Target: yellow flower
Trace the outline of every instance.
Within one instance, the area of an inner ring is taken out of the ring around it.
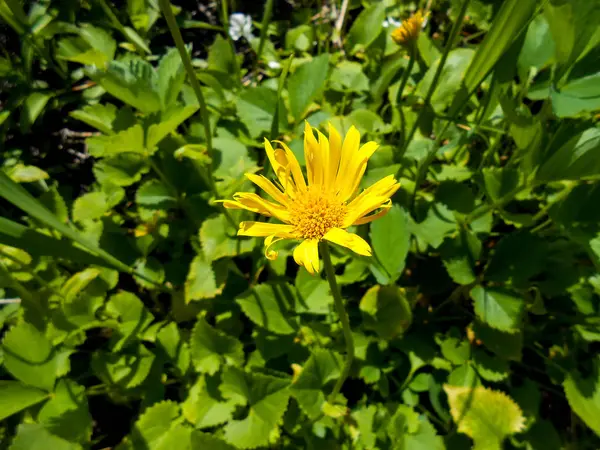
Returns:
[[[424,17],[421,11],[418,11],[408,19],[402,22],[401,26],[394,30],[390,35],[397,45],[406,45],[416,41],[423,24]]]
[[[274,149],[269,141],[265,138],[265,149],[278,181],[276,185],[263,176],[247,173],[247,177],[273,199],[268,200],[254,193],[241,192],[234,194],[234,200],[223,200],[224,207],[232,209],[244,209],[277,219],[281,224],[249,221],[240,223],[238,235],[243,236],[265,237],[265,256],[270,259],[275,259],[278,253],[270,248],[277,242],[284,239],[301,240],[293,253],[294,260],[312,273],[319,272],[318,243],[323,239],[348,248],[361,255],[371,256],[371,248],[363,238],[344,230],[350,226],[368,223],[384,215],[391,206],[390,198],[400,186],[392,175],[385,177],[357,195],[359,184],[365,172],[368,160],[379,145],[372,141],[360,146],[360,134],[355,127],[351,127],[343,141],[339,133],[333,126],[329,125],[329,140],[318,130],[318,142],[311,127],[306,123],[304,137],[304,150],[307,173],[307,181],[303,176],[299,163],[287,145],[278,141],[282,148]]]

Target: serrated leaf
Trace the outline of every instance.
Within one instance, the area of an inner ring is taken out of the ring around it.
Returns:
[[[190,349],[188,343],[182,339],[180,331],[175,322],[170,322],[169,324],[159,330],[156,339],[157,346],[162,349],[165,354],[182,375],[186,373],[190,364]]]
[[[101,217],[110,210],[110,206],[108,205],[106,195],[102,192],[90,192],[92,193],[87,193],[77,198],[73,205],[72,216],[74,221],[81,222],[92,219],[97,219]]]
[[[248,406],[249,410],[245,420],[231,420],[224,428],[225,440],[239,449],[251,449],[268,444],[272,439],[277,437],[277,425],[281,419],[287,407],[289,396],[289,381],[271,376],[254,373],[250,374],[237,369],[230,368],[223,376],[223,383],[221,387],[221,391],[225,397],[235,399]]]
[[[139,298],[130,292],[121,291],[116,294],[112,295],[106,305],[106,312],[120,323],[117,329],[118,334],[113,345],[113,351],[117,352],[139,337],[144,330],[152,323],[154,317],[145,307]]]
[[[312,354],[302,369],[300,374],[291,385],[291,391],[300,406],[310,419],[316,419],[322,412],[322,408],[326,400],[326,396],[323,390],[324,386],[329,382],[336,379],[340,376],[343,363],[342,357],[333,351],[317,349]]]
[[[130,347],[126,350],[120,353],[112,353],[100,351],[93,354],[91,366],[98,377],[106,383],[111,385],[115,384],[125,389],[129,389],[137,387],[148,377],[156,356],[143,345],[139,344],[134,347]]]
[[[92,418],[89,412],[87,398],[85,394],[85,388],[81,386],[69,379],[60,379],[58,383],[51,399],[43,405],[38,415],[38,421],[43,424],[53,434],[69,441],[74,442],[79,442],[83,444],[89,441],[92,433]]]
[[[185,283],[185,297],[186,303],[195,300],[199,300],[212,298],[221,293],[223,289],[226,276],[226,267],[220,266],[214,266],[216,270],[213,270],[213,265],[205,259],[203,255],[198,255],[192,261]]]
[[[100,136],[95,136],[87,139],[88,150],[93,157],[113,157],[125,153],[137,153],[146,156],[146,148],[144,145],[144,132],[141,124],[137,124],[115,134]]]
[[[383,286],[376,285],[369,289],[362,298],[360,302],[360,309],[363,313],[363,319],[366,328],[373,330],[378,334],[381,339],[388,340],[392,339],[404,333],[410,326],[412,322],[412,311],[409,303],[401,288],[395,285]]]
[[[57,361],[56,354],[51,344],[42,333],[32,325],[26,322],[22,322],[9,330],[4,337],[2,344],[4,366],[9,373],[19,380],[31,386],[38,387],[47,391],[52,391],[56,379]]]
[[[190,388],[187,399],[182,403],[182,411],[184,416],[194,427],[199,429],[210,428],[224,423],[230,420],[238,404],[237,400],[224,398],[218,388],[220,383],[220,378],[203,375],[201,375],[196,383]]]
[[[82,109],[73,111],[69,113],[70,116],[91,126],[106,134],[113,134],[113,124],[117,116],[117,109],[115,105],[109,103],[103,104],[98,103],[93,105],[85,105]]]
[[[200,229],[199,236],[203,252],[207,260],[211,262],[224,257],[231,256],[235,256],[239,254],[250,252],[254,246],[254,241],[250,239],[240,239],[236,237],[234,230],[233,230],[223,214],[218,216],[204,220]]]
[[[210,326],[203,318],[199,318],[193,329],[190,341],[190,346],[192,359],[192,363],[198,372],[212,374],[217,372],[222,365],[231,365],[238,366],[242,364],[244,359],[243,347],[241,342],[221,331]]]
[[[152,153],[163,138],[176,130],[178,126],[195,113],[198,109],[198,105],[186,105],[188,106],[174,108],[162,114],[159,123],[152,124],[148,129],[145,146],[149,153]]]
[[[473,362],[478,374],[485,380],[493,382],[499,382],[509,377],[510,373],[510,367],[508,361],[497,356],[496,355],[492,356],[480,349],[475,349],[473,356]]]
[[[19,425],[16,435],[10,447],[10,450],[46,450],[50,449],[55,450],[83,450],[82,446],[78,444],[72,443],[53,435],[41,424],[36,424],[29,423]]]
[[[406,257],[410,246],[410,232],[408,226],[408,216],[405,210],[397,206],[393,206],[385,216],[378,220],[373,222],[370,229],[370,235],[375,255],[386,271],[389,277],[389,282],[393,282],[397,280],[404,270]]]
[[[490,326],[499,330],[508,332],[512,332],[519,328],[522,320],[525,307],[525,300],[517,293],[504,288],[484,287],[477,285],[470,292],[471,298],[473,299],[475,312],[478,318]]]
[[[329,313],[333,301],[328,282],[318,277],[314,276],[309,273],[304,268],[300,268],[296,276],[295,285],[298,290],[300,297],[295,309],[296,313],[325,314]]]
[[[520,284],[525,283],[528,279],[542,271],[546,264],[547,245],[542,239],[524,231],[507,235],[500,240],[495,248],[486,271],[486,276],[489,280],[499,282],[511,282],[514,284]]]
[[[523,334],[517,331],[509,333],[498,330],[476,320],[473,329],[476,338],[482,341],[487,348],[501,357],[506,359],[519,361],[521,357],[523,345]]]
[[[151,179],[140,185],[140,186],[136,192],[136,203],[141,206],[150,209],[166,210],[177,206],[177,199],[171,189],[158,179]]]
[[[119,186],[128,186],[140,180],[143,174],[149,170],[147,159],[142,153],[121,153],[109,158],[105,158],[95,163],[93,168],[93,172],[97,180],[101,184],[110,183]]]
[[[0,421],[18,412],[49,398],[49,394],[42,390],[25,385],[19,381],[0,380],[0,397],[2,400],[0,403]]]
[[[474,233],[467,230],[461,229],[457,236],[446,238],[440,247],[440,251],[443,263],[451,278],[458,284],[467,285],[476,281],[475,263],[479,258],[481,250],[481,243]]]
[[[261,284],[252,288],[252,289],[237,297],[236,301],[240,306],[245,315],[257,325],[266,329],[274,333],[285,335],[294,333],[297,328],[297,323],[296,319],[292,314],[297,299],[296,294],[291,286],[286,283],[278,283],[276,284]]]
[[[168,108],[176,102],[184,82],[186,75],[180,54],[176,48],[171,48],[161,59],[157,69],[158,80],[157,81],[157,89],[164,109]]]
[[[473,388],[444,385],[444,389],[448,396],[451,414],[458,427],[458,431],[466,434],[474,440],[475,444],[474,449],[483,450],[502,449],[502,443],[507,436],[523,431],[525,419],[520,408],[512,399],[502,392],[482,387]]]
[[[594,369],[587,378],[582,377],[581,374],[574,371],[568,374],[563,384],[568,402],[573,411],[600,437],[600,423],[598,419],[600,416],[600,358],[596,357],[593,365]]]
[[[236,448],[232,446],[212,435],[198,431],[194,431],[192,434],[192,447],[194,450],[198,449],[223,450],[233,450]]]

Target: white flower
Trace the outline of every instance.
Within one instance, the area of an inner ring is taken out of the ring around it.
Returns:
[[[235,13],[230,15],[229,20],[229,35],[234,41],[238,41],[242,37],[249,41],[253,38],[252,31],[252,20],[249,15],[245,15],[241,13]]]
[[[272,69],[277,69],[281,68],[281,64],[279,62],[275,61],[269,61],[268,63],[268,67]]]
[[[395,19],[390,17],[391,18],[386,18],[383,23],[383,27],[386,28],[390,27],[395,28],[397,28],[401,26],[401,21],[399,21]]]

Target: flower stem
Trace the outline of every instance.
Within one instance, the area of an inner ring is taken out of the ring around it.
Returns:
[[[180,55],[182,62],[187,73],[188,80],[192,87],[197,98],[200,109],[200,114],[202,118],[205,135],[207,152],[208,156],[214,161],[214,154],[212,144],[212,135],[210,125],[209,116],[206,103],[193,67],[191,59],[188,53],[180,31],[175,18],[173,14],[169,0],[159,0],[160,7]],[[206,177],[209,187],[215,198],[219,198],[215,182],[212,171],[206,169]],[[223,212],[228,222],[235,228],[237,228],[236,222],[232,217],[228,210],[223,207]]]
[[[428,111],[428,107],[432,97],[436,89],[450,51],[453,47],[461,29],[466,12],[471,0],[464,0],[456,21],[451,29],[450,34],[432,81],[426,94],[424,101],[424,106],[421,110],[410,131],[408,137],[404,140],[402,150],[399,156],[401,156],[405,153],[408,146],[412,140],[419,124],[424,114]]]
[[[405,69],[403,75],[400,86],[397,93],[396,100],[396,104],[400,115],[401,121],[401,127],[400,134],[401,132],[400,146],[400,150],[404,149],[405,129],[405,124],[404,115],[401,108],[403,93],[413,68],[416,57],[416,45],[413,41],[409,47],[409,60],[408,65]]]
[[[336,383],[333,390],[329,396],[329,402],[333,403],[340,392],[343,385],[349,374],[354,358],[355,349],[348,315],[345,309],[340,290],[336,282],[335,271],[332,263],[328,244],[323,241],[320,245],[327,279],[329,283],[330,289],[334,299],[334,303],[342,325],[346,347],[346,359],[341,374]]]

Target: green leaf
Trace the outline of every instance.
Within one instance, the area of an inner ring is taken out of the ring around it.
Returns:
[[[90,192],[92,193],[87,193],[76,199],[73,205],[72,216],[74,221],[81,222],[92,219],[99,219],[110,210],[110,206],[108,205],[106,195],[102,192]]]
[[[530,278],[541,272],[545,267],[547,255],[547,246],[543,240],[528,232],[524,231],[507,235],[500,240],[494,250],[486,271],[486,279],[498,282],[510,282],[514,284],[524,284]]]
[[[180,54],[176,48],[170,48],[167,52],[161,59],[157,69],[158,80],[157,81],[157,90],[160,97],[163,110],[167,109],[174,105],[185,81],[186,75]]]
[[[222,272],[227,267],[216,267],[217,271],[213,270],[212,264],[201,255],[197,255],[192,261],[185,283],[185,295],[186,303],[195,300],[199,300],[212,298],[220,294],[223,290],[226,274]]]
[[[373,330],[378,334],[381,339],[390,340],[404,333],[410,326],[412,322],[412,311],[408,302],[404,294],[403,289],[395,285],[383,286],[376,285],[369,289],[362,298],[360,302],[360,309],[363,313],[363,317],[365,328]]]
[[[25,99],[20,118],[20,126],[22,131],[25,132],[29,131],[31,127],[42,112],[46,105],[53,95],[48,93],[40,92],[33,92]]]
[[[192,363],[198,372],[214,375],[222,365],[229,366],[238,366],[242,364],[244,359],[243,347],[240,341],[215,328],[211,327],[203,318],[199,318],[196,323],[193,329],[190,341],[191,357]]]
[[[79,385],[70,379],[60,379],[58,383],[51,399],[43,405],[38,415],[38,421],[46,426],[47,429],[53,434],[69,441],[79,442],[83,444],[88,442],[92,433],[92,418],[89,412],[87,399],[84,387]]]
[[[463,78],[465,96],[472,93],[481,83],[511,45],[525,29],[527,24],[534,12],[537,0],[508,0],[503,2],[500,9],[496,15],[492,24],[482,43],[478,47],[476,52]],[[464,97],[460,94],[454,99],[450,113],[451,117],[463,103]]]
[[[165,401],[155,404],[150,407],[143,413],[135,424],[129,439],[128,445],[121,444],[116,450],[132,449],[159,450],[179,449],[184,450],[191,450],[191,434],[192,430],[184,426],[179,422],[180,410],[179,406],[175,402],[169,401]]]
[[[82,446],[78,444],[72,443],[51,434],[43,425],[39,424],[28,423],[19,425],[16,435],[10,447],[11,450],[46,450],[50,449],[55,450],[83,450]]]
[[[475,349],[473,356],[473,362],[478,374],[485,380],[493,382],[499,382],[509,377],[510,375],[510,367],[508,361],[500,358],[494,355],[490,355],[481,349]]]
[[[26,322],[21,322],[6,333],[2,342],[2,349],[4,353],[4,366],[8,372],[23,383],[49,391],[53,390],[56,378],[57,362],[57,356],[50,343],[41,332],[32,325]]]
[[[549,25],[544,15],[536,15],[529,24],[523,46],[519,55],[518,65],[524,69],[528,69],[532,67],[540,69],[550,63],[554,55],[555,47],[555,43],[550,31]]]
[[[332,71],[329,81],[332,89],[343,92],[345,91],[358,92],[369,91],[369,79],[363,71],[360,63],[343,60]]]
[[[545,17],[548,22],[551,31],[554,38],[556,59],[559,64],[556,76],[559,80],[569,69],[576,60],[582,57],[597,44],[600,38],[597,32],[597,24],[600,19],[600,15],[595,3],[584,0],[575,0],[568,2],[551,1],[544,9]]]
[[[159,330],[156,339],[157,346],[162,349],[162,350],[173,365],[178,369],[180,374],[185,375],[190,364],[190,348],[188,343],[182,339],[180,330],[175,322],[171,322]]]
[[[508,168],[501,168],[494,167],[490,168],[485,168],[482,170],[483,182],[486,193],[492,204],[494,204],[513,191],[517,188],[519,181],[519,174],[517,170]]]
[[[38,167],[20,164],[17,164],[11,168],[8,174],[12,180],[18,183],[23,183],[34,182],[44,180],[49,178],[49,175],[44,171],[38,168]]]
[[[285,129],[287,126],[287,111],[282,100],[278,100],[281,104],[277,105],[278,99],[277,92],[271,89],[260,86],[261,87],[250,88],[245,90],[237,97],[236,104],[239,117],[248,129],[251,137],[256,138],[262,134],[270,131],[273,123],[275,113],[279,107],[278,118],[278,129]]]
[[[588,129],[572,138],[563,145],[544,162],[537,173],[537,179],[541,181],[568,180],[579,180],[586,177],[594,177],[600,175],[600,128],[595,127]]]
[[[296,319],[292,313],[295,310],[294,305],[298,302],[297,295],[293,290],[291,286],[286,283],[278,283],[276,284],[261,284],[252,288],[252,289],[237,297],[236,301],[240,306],[245,315],[253,322],[257,325],[277,334],[285,335],[294,333],[297,329]]]
[[[214,427],[222,424],[230,420],[238,404],[237,400],[233,399],[225,399],[219,390],[220,378],[205,375],[201,375],[195,384],[190,388],[188,396],[182,406],[182,411],[184,416],[195,428],[202,429]]]
[[[99,351],[93,354],[92,359],[91,366],[97,376],[105,383],[111,385],[117,385],[125,389],[130,389],[141,385],[149,375],[156,356],[142,345],[138,344],[137,346],[130,347],[120,353],[108,352]]]
[[[376,2],[362,11],[354,21],[346,37],[346,41],[345,45],[346,49],[350,54],[354,54],[359,50],[363,50],[371,44],[377,37],[383,29],[383,24],[386,14],[386,3]]]
[[[136,192],[136,203],[141,206],[150,209],[164,210],[172,208],[177,205],[177,200],[173,195],[173,191],[161,181],[157,179],[151,179],[140,185],[140,186]]]
[[[446,238],[440,248],[442,261],[451,278],[458,284],[467,285],[476,281],[475,263],[479,258],[481,251],[481,243],[474,233],[464,229],[461,229],[458,235],[453,238]]]
[[[475,312],[478,318],[492,327],[502,331],[511,332],[520,327],[523,316],[525,305],[524,299],[518,294],[507,289],[490,287],[486,288],[479,285],[470,290],[470,295],[474,302],[474,306]]]
[[[204,255],[208,261],[214,261],[221,258],[251,252],[254,246],[254,241],[250,239],[238,239],[224,215],[219,216],[204,220],[200,229],[199,236]]]
[[[230,75],[238,73],[238,68],[235,60],[236,56],[233,51],[231,46],[228,41],[221,36],[221,34],[217,34],[215,40],[208,50],[208,69],[224,73]]]
[[[217,438],[210,434],[200,432],[195,430],[192,434],[192,448],[195,449],[225,450],[233,450],[236,448],[231,446],[225,442]]]
[[[300,406],[310,419],[315,419],[322,414],[322,408],[326,400],[326,396],[323,390],[324,386],[329,382],[336,379],[340,376],[343,363],[342,357],[338,354],[330,350],[316,349],[311,355],[302,369],[301,373],[293,382],[291,386],[291,392],[298,402]]]
[[[582,377],[580,373],[574,372],[569,373],[563,384],[568,402],[575,413],[600,437],[600,423],[598,419],[600,416],[600,358],[596,357],[593,363],[594,369],[587,378]]]
[[[525,419],[520,408],[512,399],[502,392],[482,387],[470,388],[445,385],[444,389],[448,396],[451,414],[460,432],[467,434],[475,441],[474,450],[501,450],[504,439],[509,435],[523,431],[525,424]]]
[[[146,156],[140,153],[121,153],[111,157],[102,159],[94,164],[93,172],[97,180],[100,184],[105,184],[109,183],[119,186],[129,186],[139,181],[144,173],[148,171],[149,168]]]
[[[523,335],[519,332],[504,332],[488,326],[486,324],[479,322],[475,322],[473,330],[477,339],[481,340],[486,347],[500,357],[512,360],[520,361],[523,347]]]
[[[106,70],[90,69],[89,74],[91,78],[105,89],[110,94],[127,104],[146,114],[158,111],[161,107],[161,103],[160,98],[157,92],[157,75],[152,66],[148,63],[140,58],[133,57],[126,61],[111,61]]]
[[[95,157],[113,157],[123,153],[137,153],[145,155],[146,151],[144,144],[144,132],[141,125],[137,124],[118,133],[105,136],[95,136],[86,140],[90,154]]]
[[[295,279],[295,285],[298,290],[299,298],[295,308],[295,313],[326,314],[330,312],[333,301],[328,282],[318,277],[314,276],[309,273],[304,268],[300,268]]]
[[[443,242],[445,237],[457,231],[457,227],[456,220],[452,212],[446,206],[441,203],[434,203],[428,208],[426,219],[417,224],[410,223],[410,231],[417,237],[434,248],[438,248]]]
[[[288,89],[291,112],[297,123],[303,117],[307,108],[324,86],[327,76],[329,68],[329,55],[325,53],[298,67],[296,70],[289,78],[288,83]]]
[[[117,352],[128,345],[131,342],[139,338],[143,332],[153,321],[154,317],[145,307],[141,300],[131,292],[121,291],[116,294],[112,295],[106,305],[106,313],[119,322],[118,331],[113,347],[113,351]]]
[[[159,123],[152,124],[148,129],[145,147],[149,153],[152,153],[163,138],[176,130],[178,126],[194,114],[199,108],[197,105],[188,105],[183,107],[174,107],[161,115]]]
[[[600,109],[600,91],[599,87],[600,81],[600,72],[595,72],[570,81],[558,90],[552,90],[551,95],[553,110],[558,117],[575,117],[587,112],[593,112]]]
[[[78,120],[82,121],[91,126],[106,134],[113,134],[115,131],[116,125],[118,125],[119,115],[124,110],[118,111],[115,105],[109,103],[105,104],[99,104],[85,105],[82,109],[73,111],[69,113],[70,116]]]
[[[22,384],[21,382],[5,380],[0,380],[0,398],[2,398],[0,405],[0,420],[4,420],[8,417],[49,398],[49,394],[42,390]]]
[[[221,391],[226,398],[236,399],[242,404],[246,404],[249,410],[245,419],[239,420],[233,420],[227,423],[224,428],[225,440],[236,447],[242,449],[251,449],[261,446],[265,446],[278,438],[278,425],[286,409],[290,393],[288,388],[289,384],[288,380],[255,373],[251,374],[231,368],[224,373]]]
[[[390,282],[395,282],[401,275],[405,267],[405,262],[410,246],[410,233],[408,225],[408,215],[403,208],[394,205],[385,216],[373,222],[370,228],[370,235],[375,255],[389,276]]]
[[[430,101],[433,108],[436,112],[440,113],[445,110],[461,87],[467,68],[473,59],[475,53],[472,49],[461,48],[450,51],[443,67],[439,81],[434,91]],[[417,87],[417,92],[423,97],[425,97],[430,88],[441,59],[437,59],[429,69]]]

